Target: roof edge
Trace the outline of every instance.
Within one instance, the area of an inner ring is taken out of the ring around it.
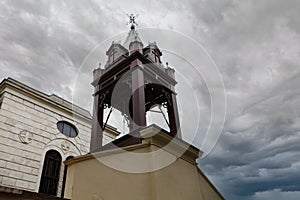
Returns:
[[[3,89],[4,90],[6,84],[15,88],[20,88],[30,92],[44,100],[50,101],[53,105],[58,105],[71,112],[75,113],[80,116],[81,116],[90,120],[92,119],[92,117],[89,111],[66,100],[54,94],[49,95],[45,93],[27,85],[10,77],[3,79],[0,84],[0,93]],[[88,115],[86,115],[75,110],[71,109],[65,105],[64,105],[61,103],[56,101],[52,98],[50,98],[54,96],[59,99],[63,102],[65,102],[76,108],[88,113]]]

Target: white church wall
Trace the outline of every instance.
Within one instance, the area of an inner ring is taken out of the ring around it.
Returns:
[[[77,107],[78,112],[73,110],[70,103],[56,96],[44,94],[12,79],[8,78],[3,81],[0,85],[0,186],[10,187],[34,192],[38,192],[40,184],[45,155],[50,150],[56,150],[61,156],[63,162],[70,156],[76,157],[77,156],[87,154],[89,150],[91,131],[91,117],[87,111],[83,111],[81,108]],[[78,134],[75,138],[67,137],[58,130],[57,125],[57,121],[65,121],[71,123],[76,127]],[[103,145],[111,142],[119,134],[116,130],[111,127],[104,131],[103,140]],[[64,164],[62,163],[60,168],[60,172],[57,196],[60,196],[63,184]]]
[[[12,90],[7,89],[3,96],[0,112],[0,185],[38,192],[39,184],[43,167],[44,156],[48,150],[53,149],[57,150],[61,154],[63,162],[69,156],[76,156],[88,153],[89,149],[90,135],[91,125],[89,120],[79,118],[70,113],[65,112],[60,109],[56,109],[52,106],[46,103],[41,102],[34,98]],[[78,136],[74,138],[67,137],[58,131],[56,123],[62,120],[69,122],[75,125],[78,130]],[[59,195],[61,191],[63,172],[63,165],[61,166],[58,194]]]

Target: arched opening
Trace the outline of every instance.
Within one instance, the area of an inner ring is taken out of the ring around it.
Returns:
[[[57,192],[58,184],[59,180],[59,176],[62,159],[61,155],[57,151],[53,150],[49,150],[46,154],[45,156],[42,174],[40,183],[39,192],[40,193],[42,193],[56,196]]]
[[[64,198],[65,187],[66,183],[67,169],[68,169],[67,166],[66,164],[64,167],[63,182],[62,183],[61,198]],[[65,159],[67,160],[74,158],[72,157],[74,156],[70,156]]]
[[[167,109],[164,105],[158,104],[154,105],[146,112],[146,119],[147,125],[154,124],[156,124],[162,128],[167,131],[170,131],[169,123],[169,119]]]

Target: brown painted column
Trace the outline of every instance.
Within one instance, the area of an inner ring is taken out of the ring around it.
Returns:
[[[172,93],[170,95],[170,103],[168,103],[168,107],[167,108],[169,120],[170,127],[170,131],[171,135],[175,136],[179,138],[182,138],[181,133],[181,131],[179,117],[178,111],[176,98],[176,94]]]
[[[146,121],[145,104],[145,100],[144,81],[144,74],[142,70],[138,67],[139,61],[137,60],[132,62],[132,70],[133,68],[132,75],[132,107],[133,109],[132,116],[134,124],[133,125],[133,130],[134,130],[139,127],[145,127],[146,125]]]
[[[101,93],[97,93],[100,89],[100,87],[99,82],[100,78],[104,72],[104,69],[98,68],[93,71],[93,80],[92,84],[94,87],[94,91],[95,93],[94,98],[93,113],[92,124],[92,128],[90,146],[90,152],[94,152],[99,148],[102,146],[102,142],[103,132],[102,128],[103,126],[103,113],[104,109],[103,106],[104,105],[100,106],[101,98],[100,100],[101,94],[103,98],[103,96]]]
[[[99,148],[102,146],[103,130],[102,131],[103,123],[103,114],[104,110],[103,105],[100,105],[101,99],[100,100],[101,94],[97,94],[94,98],[93,116],[92,123],[92,129],[90,147],[90,152],[94,152]]]
[[[170,133],[174,136],[179,137],[177,138],[182,138],[181,131],[180,123],[179,118],[178,108],[177,103],[175,89],[175,85],[171,85],[170,88],[172,92],[170,94],[169,92],[169,97],[168,108],[167,106],[169,120],[170,128]],[[167,67],[166,70],[167,75],[171,77],[171,78],[175,80],[175,71],[173,68]]]

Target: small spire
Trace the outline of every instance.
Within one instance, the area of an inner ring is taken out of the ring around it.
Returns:
[[[128,18],[129,16],[129,22],[128,20],[127,25],[131,24],[130,30],[126,38],[124,43],[123,44],[124,47],[128,49],[129,49],[129,47],[132,42],[136,42],[136,41],[141,43],[143,45],[138,33],[136,29],[134,28],[139,25],[136,23],[136,19],[138,16],[138,14],[134,15],[135,14],[127,14]]]

